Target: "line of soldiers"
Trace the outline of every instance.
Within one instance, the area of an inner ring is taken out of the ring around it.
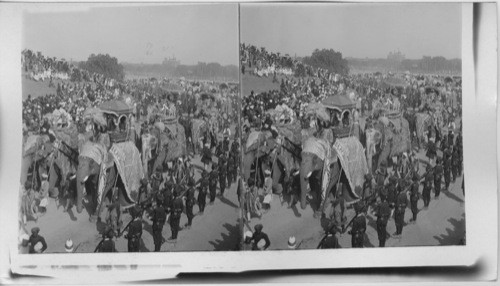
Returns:
[[[189,229],[195,216],[193,208],[197,202],[199,209],[199,215],[203,215],[206,205],[207,194],[210,199],[210,204],[214,203],[216,196],[217,184],[219,184],[220,196],[223,197],[226,189],[236,182],[239,160],[239,145],[235,139],[229,149],[229,139],[225,138],[218,146],[215,153],[218,157],[218,163],[213,162],[210,171],[203,170],[199,180],[195,182],[195,167],[190,163],[190,159],[176,162],[163,173],[165,167],[159,166],[152,175],[150,180],[142,179],[138,192],[138,203],[128,210],[132,220],[121,232],[117,232],[111,225],[103,232],[103,240],[95,250],[101,252],[111,252],[115,248],[108,241],[112,241],[113,236],[120,236],[127,230],[125,237],[128,241],[128,252],[139,252],[142,233],[142,224],[144,212],[151,221],[155,251],[160,251],[163,242],[175,243],[181,229],[180,222],[181,216],[184,211],[188,220],[184,227]],[[169,221],[172,236],[166,240],[162,237],[163,225]],[[199,193],[196,198],[196,189]]]
[[[453,144],[453,134],[450,131],[449,142],[441,145],[443,149],[443,157],[436,156],[434,166],[428,164],[425,172],[421,177],[418,173],[418,161],[414,160],[416,167],[400,173],[394,171],[389,175],[384,161],[373,178],[371,174],[366,174],[363,189],[363,198],[354,204],[356,215],[351,221],[352,226],[349,232],[352,236],[352,247],[363,247],[366,228],[366,214],[371,207],[377,219],[376,225],[379,243],[379,247],[385,247],[387,236],[386,229],[389,218],[394,215],[396,230],[392,237],[401,238],[405,223],[404,216],[408,204],[412,213],[411,223],[416,223],[419,210],[418,202],[421,198],[424,203],[424,209],[428,208],[431,198],[432,189],[437,200],[442,190],[443,178],[444,177],[445,192],[449,190],[451,179],[455,182],[457,177],[461,176],[462,170],[462,138],[459,132]],[[401,165],[393,167],[398,171],[403,169]],[[423,188],[420,194],[420,184]]]

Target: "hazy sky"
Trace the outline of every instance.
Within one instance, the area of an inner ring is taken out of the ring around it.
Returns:
[[[107,53],[118,58],[119,62],[144,63],[161,63],[163,59],[174,55],[184,64],[195,64],[199,61],[206,62],[217,62],[224,65],[231,64],[238,64],[238,6],[234,4],[204,5],[184,5],[96,8],[77,11],[50,13],[26,13],[24,19],[24,34],[23,47],[42,52],[45,55],[74,60],[86,60],[91,53]],[[63,4],[57,4],[59,9]]]
[[[310,55],[315,48],[331,48],[342,53],[344,57],[354,57],[385,58],[390,51],[399,49],[407,58],[418,59],[424,55],[431,56],[443,56],[447,58],[461,58],[461,4],[375,4],[367,3],[365,4],[308,4],[304,5],[276,4],[241,4],[240,9],[241,41],[263,47],[269,50],[300,56]]]

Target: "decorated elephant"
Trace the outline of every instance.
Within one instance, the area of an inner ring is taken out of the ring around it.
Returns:
[[[281,126],[272,127],[272,131],[252,131],[249,135],[244,149],[243,168],[243,174],[245,179],[250,178],[252,169],[255,170],[254,176],[257,178],[256,183],[259,185],[263,183],[263,169],[271,169],[273,182],[273,189],[279,194],[283,189],[283,184],[291,173],[293,169],[297,169],[300,163],[301,141],[301,133],[300,126],[297,128]]]
[[[78,151],[81,147],[83,143],[81,140],[83,139],[79,134],[75,125],[71,127],[63,129],[56,129],[51,132],[55,137],[53,145],[53,149],[48,159],[49,165],[49,192],[52,196],[57,197],[61,186],[65,184],[67,173],[75,173],[78,165]]]
[[[48,172],[48,166],[47,159],[49,155],[53,150],[52,143],[48,135],[30,135],[25,138],[23,149],[23,154],[21,168],[21,176],[20,181],[23,185],[29,178],[32,182],[32,187],[36,189],[40,185],[41,179],[41,174]]]
[[[101,215],[104,209],[102,207],[103,203],[111,200],[112,192],[109,191],[117,187],[119,191],[117,195],[121,205],[126,206],[131,204],[137,199],[140,182],[144,175],[139,151],[131,141],[113,144],[108,151],[102,144],[90,142],[85,143],[80,154],[77,172],[77,193],[76,206],[79,213],[83,210],[83,205],[82,201],[85,195],[90,195],[91,201],[89,208],[89,212],[92,220]]]
[[[208,125],[206,121],[201,119],[192,119],[191,121],[192,137],[194,151],[195,155],[202,147],[202,139],[205,133],[208,132]]]
[[[142,136],[142,163],[145,173],[149,175],[160,166],[162,166],[166,162],[171,161],[187,154],[184,128],[178,123],[164,124],[158,121],[150,131]]]
[[[400,115],[390,118],[383,116],[380,117],[374,122],[367,124],[365,132],[366,138],[366,157],[369,170],[373,171],[380,166],[383,161],[390,163],[389,159],[411,150],[411,143],[409,125],[408,121]]]
[[[301,196],[300,198],[302,210],[306,208],[308,192],[311,196],[311,205],[316,215],[322,211],[322,207],[331,192],[335,197],[340,198],[346,201],[350,201],[359,198],[359,193],[364,181],[364,175],[368,173],[368,169],[364,152],[363,147],[356,137],[337,138],[332,145],[326,140],[315,137],[309,137],[304,144],[301,156],[300,171]],[[341,182],[347,191],[343,191],[338,187]]]

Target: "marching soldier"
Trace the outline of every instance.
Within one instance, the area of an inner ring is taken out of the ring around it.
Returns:
[[[217,172],[218,167],[217,163],[213,163],[211,173],[210,171],[209,178],[209,186],[210,200],[210,204],[213,204],[215,200],[216,194],[217,181],[219,176],[218,171]]]
[[[351,231],[348,233],[352,235],[351,241],[352,245],[353,248],[363,248],[365,231],[366,231],[366,219],[365,215],[366,209],[363,203],[359,202],[354,205],[355,211],[357,216],[353,220]]]
[[[386,229],[388,220],[391,214],[391,211],[389,205],[386,201],[381,201],[378,205],[376,209],[377,222],[376,223],[377,227],[377,231],[379,242],[379,247],[385,247],[386,237],[387,239],[387,234]]]
[[[452,157],[451,162],[452,167],[451,170],[452,174],[453,182],[455,182],[458,175],[460,166],[459,165],[459,161],[460,161],[459,157],[458,148],[454,148],[454,150],[451,157]]]
[[[432,189],[432,185],[434,180],[434,177],[432,173],[432,167],[429,165],[427,165],[426,173],[424,178],[422,196],[424,203],[424,208],[428,208],[430,201],[430,194]]]
[[[156,206],[153,212],[152,225],[154,245],[155,247],[155,252],[159,252],[161,248],[162,243],[164,242],[162,234],[163,227],[166,221],[167,217],[167,213],[163,205],[164,200],[163,195],[159,194],[156,199]]]
[[[171,212],[173,201],[174,199],[173,194],[173,190],[175,187],[175,185],[171,177],[169,181],[168,179],[167,181],[164,188],[161,193],[162,193],[163,197],[163,202],[162,204],[167,214]]]
[[[202,151],[202,156],[201,160],[204,165],[204,169],[207,170],[208,170],[208,166],[212,163],[212,153],[209,147],[210,147],[210,143],[208,142],[206,143],[205,143],[203,148]]]
[[[220,196],[223,197],[226,186],[227,178],[227,167],[225,155],[226,154],[222,153],[219,158],[219,166],[218,170],[219,180],[220,192]]]
[[[443,167],[445,183],[445,189],[448,190],[449,188],[450,183],[451,179],[451,153],[450,149],[446,149],[444,153],[445,153],[445,156],[443,157],[444,161]]]
[[[221,140],[217,146],[215,150],[215,154],[214,155],[218,157],[220,157],[224,152],[223,147],[223,143]]]
[[[206,205],[206,201],[207,191],[209,187],[208,174],[206,171],[203,171],[199,187],[198,188],[198,196],[197,201],[198,199],[199,213],[203,214]]]
[[[174,190],[174,196],[175,198],[173,202],[173,206],[170,217],[170,224],[172,235],[168,240],[169,244],[177,241],[177,236],[180,229],[180,220],[183,209],[183,203],[182,199],[178,190]]]
[[[397,178],[396,178],[393,173],[389,178],[389,184],[386,189],[387,189],[387,202],[388,202],[390,207],[393,208],[395,207],[396,200],[397,194],[397,187],[396,189],[397,182]]]
[[[96,249],[95,252],[107,253],[112,252],[117,252],[116,248],[115,247],[115,243],[113,240],[114,233],[112,229],[108,227],[107,226],[105,230],[103,233],[103,238]]]
[[[439,198],[440,193],[441,189],[441,184],[443,172],[443,167],[441,163],[441,158],[438,157],[436,160],[436,165],[434,171],[434,183],[435,197],[436,199]]]
[[[387,175],[387,170],[386,166],[387,164],[385,160],[383,161],[382,161],[379,168],[375,173],[375,179],[377,187],[383,186],[385,184],[385,180],[388,174]]]
[[[410,188],[410,208],[412,212],[412,219],[410,219],[410,222],[416,222],[417,218],[418,210],[418,201],[420,197],[419,190],[419,183],[420,179],[418,175],[419,174],[414,174],[413,178],[413,182]]]
[[[395,219],[396,231],[395,236],[401,237],[399,236],[401,236],[404,224],[404,217],[407,205],[408,205],[408,201],[406,192],[403,191],[401,187],[400,186],[400,191],[398,195],[397,196],[395,208]]]
[[[186,213],[188,220],[188,221],[185,226],[189,229],[191,227],[192,221],[194,217],[193,209],[195,202],[195,190],[193,185],[193,181],[189,181],[188,184],[188,189],[186,195],[186,203],[185,201],[186,209]]]
[[[235,159],[233,153],[230,152],[229,155],[227,163],[227,172],[226,170],[227,176],[227,187],[230,188],[233,182],[235,182],[236,177],[232,177],[236,174],[232,171],[235,167]]]
[[[134,207],[130,209],[130,213],[132,218],[132,220],[128,226],[125,228],[128,228],[128,232],[125,236],[125,237],[128,241],[128,252],[139,252],[140,250],[140,241],[142,234],[142,226],[141,211],[136,207]]]

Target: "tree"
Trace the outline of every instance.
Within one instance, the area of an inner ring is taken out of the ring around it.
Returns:
[[[118,63],[118,58],[112,57],[108,54],[104,55],[102,54],[94,55],[96,54],[91,54],[86,62],[81,62],[79,67],[90,72],[94,72],[105,76],[111,78],[121,81],[124,79],[125,75],[124,69],[122,65]]]
[[[349,72],[348,64],[347,60],[342,58],[342,53],[334,51],[333,49],[321,49],[323,50],[316,49],[310,57],[304,57],[303,62],[313,67],[326,69],[331,72],[340,74],[345,75]]]

